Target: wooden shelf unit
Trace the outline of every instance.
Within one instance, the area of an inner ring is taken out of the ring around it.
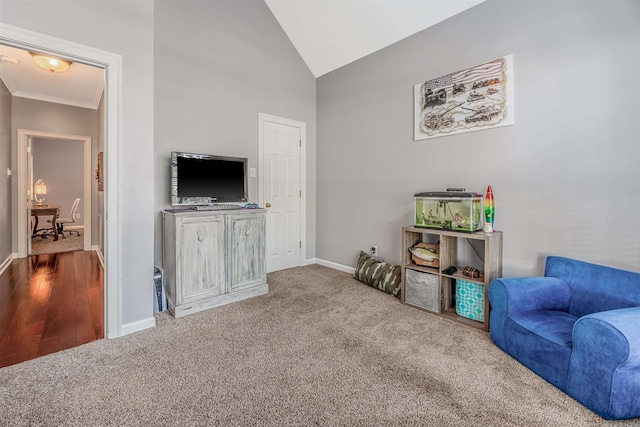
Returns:
[[[487,292],[489,283],[494,279],[502,276],[502,231],[495,231],[489,235],[482,232],[468,233],[417,227],[413,226],[405,226],[402,230],[401,287],[401,302],[411,306],[485,331],[489,331],[489,317],[490,307]],[[406,269],[436,275],[437,279],[439,307],[437,312],[405,301],[405,287]],[[453,304],[453,282],[456,278],[484,286],[484,321],[480,322],[458,315]],[[463,267],[458,264],[458,239],[467,239],[484,242],[484,261],[483,276],[475,279],[462,275]],[[440,261],[438,268],[415,265],[412,260],[409,248],[422,241],[425,235],[437,236],[440,243]],[[450,276],[442,272],[452,265],[455,265],[458,271]]]

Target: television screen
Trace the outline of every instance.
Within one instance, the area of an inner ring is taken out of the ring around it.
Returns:
[[[189,153],[173,152],[171,166],[171,193],[173,205],[205,205],[224,202],[247,202],[246,158],[239,158]]]

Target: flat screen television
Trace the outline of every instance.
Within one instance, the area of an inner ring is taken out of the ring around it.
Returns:
[[[219,203],[247,202],[247,158],[243,158],[180,152],[171,152],[171,202],[173,206],[198,206],[211,205]]]

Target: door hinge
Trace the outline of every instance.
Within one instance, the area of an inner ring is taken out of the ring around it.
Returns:
[[[299,196],[301,199],[301,189],[299,192]]]
[[[299,245],[300,249],[302,247],[301,244],[302,243],[300,240]]]
[[[27,148],[27,153],[31,153],[31,148],[29,145]]]
[[[299,141],[299,145],[301,148],[301,138]]]

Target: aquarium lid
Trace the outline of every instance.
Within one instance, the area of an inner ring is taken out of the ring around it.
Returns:
[[[422,197],[445,198],[481,198],[484,196],[481,194],[469,192],[461,192],[443,191],[440,192],[423,192],[415,194],[415,197]]]

